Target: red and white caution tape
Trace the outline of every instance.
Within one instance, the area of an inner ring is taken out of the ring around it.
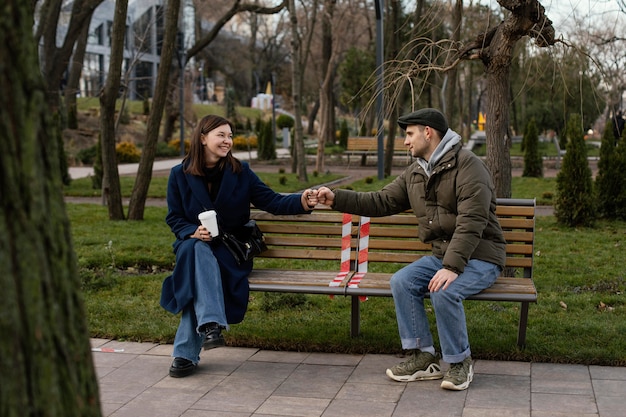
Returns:
[[[352,215],[344,212],[342,219],[342,227],[341,250],[341,258],[340,271],[337,275],[334,280],[329,283],[329,286],[334,287],[339,286],[350,272],[350,249],[351,233]]]
[[[356,273],[349,282],[348,287],[357,289],[361,281],[367,272],[368,268],[368,253],[369,247],[370,225],[370,217],[362,216],[361,217],[359,229],[358,254]],[[358,298],[362,301],[366,301],[368,297],[361,296]]]

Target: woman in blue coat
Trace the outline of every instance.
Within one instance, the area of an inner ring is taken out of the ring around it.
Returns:
[[[239,265],[220,239],[213,239],[208,230],[198,220],[199,213],[209,210],[216,210],[220,231],[235,232],[249,221],[251,204],[258,208],[274,214],[296,214],[309,213],[317,201],[310,189],[300,194],[283,195],[275,192],[260,180],[247,163],[239,161],[231,153],[233,142],[233,126],[227,119],[209,114],[200,121],[192,136],[189,152],[180,164],[171,169],[167,192],[168,213],[166,220],[177,240],[173,244],[176,262],[173,274],[165,279],[162,289],[161,302],[162,307],[175,314],[182,312],[181,320],[175,337],[173,353],[174,360],[169,371],[171,377],[183,377],[191,374],[199,361],[199,354],[202,348],[209,349],[226,345],[221,331],[230,325],[241,322],[247,309],[249,290],[247,278],[253,266],[250,260]]]

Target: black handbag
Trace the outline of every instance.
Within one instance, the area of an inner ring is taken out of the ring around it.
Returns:
[[[246,224],[235,233],[221,231],[221,238],[223,243],[233,256],[239,265],[251,260],[256,256],[268,249],[265,243],[265,239],[263,234],[254,220],[249,220]]]

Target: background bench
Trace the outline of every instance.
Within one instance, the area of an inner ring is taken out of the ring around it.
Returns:
[[[372,155],[378,155],[378,140],[374,137],[349,137],[348,140],[346,149],[343,154],[347,156],[348,165],[350,162],[350,156],[355,155],[361,155],[361,166],[365,166],[367,161],[367,156]],[[404,137],[395,138],[394,147],[394,155],[408,155],[407,148],[404,144]],[[386,148],[387,137],[385,137],[383,147]]]
[[[352,297],[351,326],[351,336],[360,334],[360,300],[364,297],[376,296],[391,297],[389,282],[392,273],[378,272],[388,264],[394,264],[394,271],[422,256],[431,254],[431,247],[417,239],[417,218],[410,212],[385,217],[369,218],[346,215],[322,209],[310,215],[288,216],[275,216],[255,210],[252,215],[265,234],[269,250],[260,256],[266,259],[262,268],[255,268],[249,278],[251,291],[262,291],[341,295]],[[535,200],[498,199],[497,214],[507,241],[507,252],[506,269],[493,286],[467,299],[469,300],[520,302],[517,344],[522,348],[525,344],[529,303],[537,301],[537,292],[533,282],[534,231],[535,223]],[[326,261],[320,266],[309,269],[289,269],[266,261],[273,258],[310,261],[314,267],[316,261]]]

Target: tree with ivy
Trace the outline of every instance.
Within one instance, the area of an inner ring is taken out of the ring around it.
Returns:
[[[568,142],[561,170],[557,176],[557,197],[555,207],[555,216],[559,223],[569,226],[592,226],[595,220],[595,210],[592,174],[588,164],[586,147],[581,117],[577,114],[571,114],[566,126],[566,135]]]
[[[538,178],[543,177],[543,160],[538,148],[539,146],[539,140],[537,126],[534,118],[531,118],[526,127],[523,138],[524,148],[524,167],[522,177],[534,177]]]

